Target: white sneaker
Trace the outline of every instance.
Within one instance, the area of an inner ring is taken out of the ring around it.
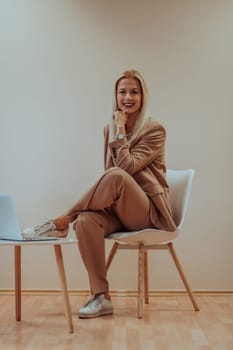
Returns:
[[[113,308],[111,300],[106,299],[104,295],[105,294],[101,294],[97,296],[93,296],[80,310],[78,314],[79,318],[92,318],[100,316],[113,314]]]
[[[54,220],[47,220],[47,221],[40,225],[36,225],[30,228],[27,228],[22,231],[22,234],[24,238],[37,238],[45,236],[52,237],[64,237],[66,236],[68,232],[68,228],[64,230],[60,231],[56,230],[56,226],[53,221]]]

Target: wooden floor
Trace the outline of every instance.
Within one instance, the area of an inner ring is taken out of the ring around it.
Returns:
[[[77,312],[80,306],[86,301],[87,297],[83,296],[71,295],[71,305],[75,330],[73,334],[67,333],[67,326],[63,311],[63,306],[60,294],[48,295],[23,295],[22,302],[22,321],[17,323],[14,319],[14,295],[0,294],[0,349],[13,350],[53,349],[60,350],[78,349],[85,350],[190,350],[194,349],[203,350],[233,350],[233,294],[206,295],[198,294],[196,297],[200,307],[200,312],[193,311],[191,303],[186,295],[163,295],[151,297],[150,304],[144,307],[144,318],[140,320],[136,318],[136,297],[113,297],[114,315],[88,320],[81,320],[77,318]]]

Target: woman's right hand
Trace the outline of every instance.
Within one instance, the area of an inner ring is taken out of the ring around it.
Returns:
[[[115,126],[120,128],[124,127],[125,128],[127,121],[127,113],[123,111],[115,111],[113,115],[113,119]]]

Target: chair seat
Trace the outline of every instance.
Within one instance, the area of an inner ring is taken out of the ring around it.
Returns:
[[[168,242],[172,240],[178,236],[179,230],[173,231],[172,232],[154,229],[145,229],[143,230],[137,231],[133,231],[121,232],[113,233],[107,236],[106,239],[113,240],[120,242],[134,245],[138,245],[143,243],[145,245],[150,245]]]

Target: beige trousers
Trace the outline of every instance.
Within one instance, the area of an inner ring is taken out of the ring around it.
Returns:
[[[71,218],[72,221],[75,221],[73,226],[79,241],[79,247],[80,253],[87,270],[89,278],[91,291],[93,294],[100,293],[108,292],[108,283],[106,275],[105,260],[105,242],[104,237],[111,233],[123,230],[138,230],[154,226],[150,221],[150,215],[151,201],[132,177],[122,169],[115,167],[106,171],[93,187],[86,193],[82,197],[67,213]]]

